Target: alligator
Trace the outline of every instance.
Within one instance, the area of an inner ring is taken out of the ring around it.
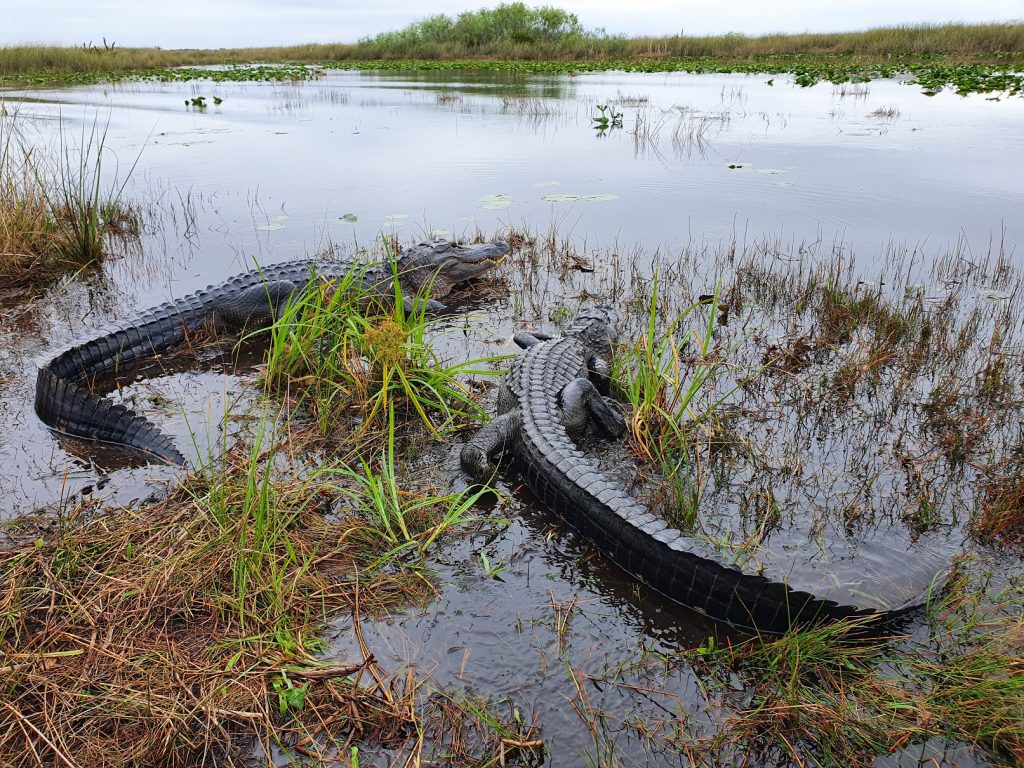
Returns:
[[[445,296],[458,284],[488,272],[504,259],[510,247],[502,242],[465,246],[447,242],[423,243],[403,250],[395,259],[382,262],[347,260],[308,259],[268,266],[238,275],[222,283],[147,310],[132,320],[112,325],[93,337],[75,343],[47,359],[37,374],[35,406],[39,418],[58,434],[107,443],[138,452],[153,460],[179,466],[187,463],[171,439],[148,420],[124,406],[93,394],[87,385],[97,377],[120,369],[181,344],[190,332],[211,326],[217,331],[267,326],[278,316],[292,295],[323,281],[337,282],[353,275],[369,298],[386,299],[395,295],[395,276],[410,307],[417,292],[429,290],[426,308],[435,312],[445,307],[435,299]]]
[[[618,437],[625,431],[625,421],[617,402],[603,396],[597,385],[607,382],[619,317],[611,307],[601,306],[581,312],[560,337],[517,332],[513,340],[527,351],[514,361],[499,390],[497,414],[464,445],[460,455],[461,468],[481,484],[494,477],[495,467],[490,458],[505,450],[519,460],[526,483],[543,504],[559,513],[569,524],[593,540],[601,552],[626,571],[668,597],[717,620],[765,633],[783,633],[793,625],[851,616],[881,616],[878,610],[844,604],[789,587],[786,583],[746,572],[721,557],[709,544],[676,529],[603,474],[596,459],[580,449],[571,437],[592,422],[607,436]],[[907,602],[885,613],[895,613],[914,604]]]

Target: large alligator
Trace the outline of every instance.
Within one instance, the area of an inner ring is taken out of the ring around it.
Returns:
[[[467,246],[446,242],[423,243],[402,251],[394,261],[371,263],[348,260],[303,260],[269,266],[233,277],[225,282],[147,310],[133,320],[116,324],[95,337],[76,343],[52,357],[38,371],[35,406],[40,419],[58,433],[108,443],[140,451],[152,459],[175,465],[187,463],[169,436],[161,432],[154,424],[122,405],[94,395],[87,386],[93,379],[179,345],[189,333],[211,325],[216,329],[268,325],[293,294],[312,285],[315,280],[339,281],[352,274],[369,296],[393,297],[395,275],[407,298],[428,287],[431,297],[443,297],[457,284],[486,273],[504,259],[509,245],[499,242]],[[433,311],[444,307],[432,298],[427,305]]]
[[[620,409],[601,395],[593,379],[606,377],[618,319],[613,309],[599,307],[582,312],[559,338],[518,333],[514,340],[527,351],[513,363],[500,388],[497,415],[464,446],[460,458],[463,469],[481,483],[493,476],[494,467],[489,458],[505,448],[519,459],[528,485],[544,504],[560,513],[568,523],[594,540],[599,550],[624,569],[672,599],[721,621],[770,633],[782,633],[795,623],[874,613],[878,610],[843,604],[799,590],[760,575],[748,574],[720,557],[709,545],[670,526],[601,472],[597,460],[577,448],[569,433],[584,428],[591,418],[607,435],[620,436],[626,427]],[[895,612],[913,605],[909,602],[884,611]]]

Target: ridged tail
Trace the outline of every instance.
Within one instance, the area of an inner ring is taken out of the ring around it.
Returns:
[[[67,435],[131,447],[161,461],[174,465],[185,465],[186,459],[174,446],[170,438],[149,421],[124,406],[96,396],[77,383],[57,377],[47,366],[38,372],[36,391],[36,410],[41,419],[54,430]]]
[[[343,263],[301,261],[272,266],[265,269],[239,275],[220,285],[208,288],[148,310],[132,320],[118,325],[97,337],[74,345],[50,359],[38,372],[35,407],[40,420],[59,433],[83,439],[100,441],[137,450],[156,460],[182,466],[187,460],[175,447],[171,439],[150,422],[128,408],[91,393],[85,384],[92,379],[133,365],[142,359],[163,352],[180,344],[187,334],[216,319],[219,309],[232,310],[239,296],[257,286],[278,281],[304,284],[315,271],[334,277],[351,266]]]

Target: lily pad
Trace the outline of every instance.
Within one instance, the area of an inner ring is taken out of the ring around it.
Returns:
[[[617,195],[609,194],[590,194],[582,196],[582,199],[587,201],[600,202],[611,201],[619,199]]]
[[[532,184],[531,186],[539,188],[546,188],[558,186],[562,183],[558,181],[546,181]]]
[[[512,197],[509,194],[498,194],[484,195],[478,199],[482,208],[490,210],[504,209],[510,207],[513,203]]]
[[[352,213],[346,213],[340,217],[340,220],[350,223],[354,223],[358,221],[358,217]]]
[[[275,222],[259,226],[257,228],[258,231],[274,231],[286,228],[285,224],[279,222]]]
[[[384,217],[384,224],[386,225],[395,227],[400,226],[409,218],[407,214],[389,214]]]

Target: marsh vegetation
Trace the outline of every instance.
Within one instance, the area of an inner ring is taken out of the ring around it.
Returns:
[[[106,128],[97,121],[77,135],[60,134],[58,146],[49,148],[35,144],[16,114],[0,119],[0,277],[9,288],[44,283],[58,276],[79,270],[93,268],[111,251],[130,251],[138,242],[142,220],[142,213],[122,196],[123,186],[132,169],[126,169],[112,181],[104,173],[104,164],[114,161],[106,147]]]
[[[0,371],[4,516],[0,550],[0,763],[18,765],[162,764],[179,766],[287,763],[509,765],[1011,765],[1024,759],[1022,512],[1020,229],[1007,213],[1020,191],[1003,140],[1016,124],[1016,101],[935,97],[881,82],[843,92],[734,78],[661,80],[632,76],[529,79],[331,71],[309,84],[191,86],[174,81],[35,93],[13,158],[69,157],[69,171],[47,164],[39,180],[73,179],[94,122],[66,105],[110,99],[116,129],[99,132],[103,161],[84,188],[106,200],[148,201],[131,258],[108,259],[29,293],[0,297]],[[616,392],[632,427],[624,442],[586,435],[583,443],[629,489],[747,570],[882,601],[924,603],[882,624],[857,620],[760,637],[708,622],[637,583],[529,497],[513,465],[486,492],[470,488],[454,466],[460,442],[493,412],[495,387],[519,329],[556,333],[582,306],[607,300],[626,315],[615,357]],[[185,348],[100,382],[194,451],[191,471],[132,465],[45,432],[31,408],[33,361],[71,338],[265,261],[352,252],[380,258],[443,228],[462,239],[506,238],[515,248],[497,276],[456,297],[440,317],[329,285],[303,295],[269,331],[215,339],[196,335]],[[140,164],[127,186],[111,184],[113,151]],[[599,140],[590,126],[598,104],[624,117]],[[81,52],[98,60],[131,55],[117,48]],[[158,111],[159,130],[128,120]],[[985,182],[970,186],[961,154]],[[183,109],[182,101],[202,96],[211,107]],[[258,156],[260,190],[247,187]],[[787,227],[775,235],[758,213]]]
[[[291,80],[317,77],[321,66],[372,70],[459,69],[538,73],[569,73],[610,70],[707,72],[791,73],[801,86],[823,81],[838,83],[908,75],[930,93],[949,86],[960,92],[1021,92],[1024,43],[1024,24],[983,24],[911,25],[843,33],[645,37],[633,38],[585,28],[576,15],[553,6],[531,7],[517,1],[450,17],[442,14],[350,44],[313,44],[283,47],[205,50],[164,50],[156,48],[123,48],[103,40],[102,46],[87,42],[78,47],[8,46],[0,49],[0,83],[80,83],[139,78],[167,80]]]

